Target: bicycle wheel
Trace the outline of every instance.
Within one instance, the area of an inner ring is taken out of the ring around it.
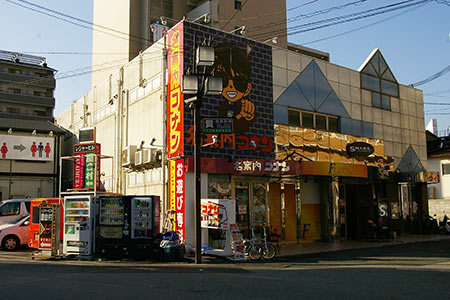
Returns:
[[[249,257],[252,261],[255,261],[261,259],[262,253],[261,247],[257,245],[252,245],[254,246],[250,246],[248,253]]]
[[[276,249],[275,248],[272,244],[268,243],[262,247],[262,257],[266,260],[271,260],[275,257],[276,253]]]

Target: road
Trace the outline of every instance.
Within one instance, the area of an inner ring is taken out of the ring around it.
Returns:
[[[30,259],[30,250],[23,250],[13,253],[0,251],[0,300],[25,299],[112,299],[268,299],[448,299],[450,294],[450,239],[441,241],[337,252],[278,259],[272,262],[244,263],[235,264],[219,261],[215,261],[202,265],[182,263],[162,263],[123,261],[34,261]]]

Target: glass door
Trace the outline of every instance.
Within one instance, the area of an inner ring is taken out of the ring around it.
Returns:
[[[252,210],[252,224],[263,223],[267,225],[267,205],[266,201],[267,195],[267,182],[252,182],[253,207]]]
[[[245,182],[239,181],[240,182],[235,182],[234,187],[235,196],[236,204],[236,222],[238,225],[239,229],[243,234],[245,238],[249,237],[249,206],[250,190],[250,186],[249,182]]]

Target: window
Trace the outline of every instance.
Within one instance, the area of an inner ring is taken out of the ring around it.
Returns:
[[[10,68],[8,70],[9,73],[18,74],[22,74],[22,71],[20,69]]]
[[[316,124],[315,128],[321,130],[327,130],[327,120],[326,116],[320,115],[316,115]]]
[[[33,206],[32,217],[32,221],[31,219],[32,224],[39,224],[39,218],[40,210],[39,206]]]
[[[338,118],[330,117],[328,117],[328,131],[334,132],[338,132],[339,131],[338,124]]]
[[[450,163],[446,163],[448,164],[442,164],[442,175],[449,175],[450,173]]]
[[[377,51],[361,71],[361,88],[371,91],[372,101],[372,106],[388,110],[391,110],[390,97],[399,97],[399,89],[398,84],[390,69],[379,51]]]
[[[300,122],[300,115],[298,111],[290,110],[288,110],[288,123],[291,127],[292,126],[300,127],[301,123]]]
[[[20,108],[7,107],[6,110],[7,114],[8,113],[20,114]]]
[[[14,93],[19,94],[21,93],[21,89],[15,88],[8,88],[8,92],[10,93]]]
[[[302,112],[302,126],[306,128],[314,128],[314,118],[312,113],[310,113]]]
[[[41,111],[35,110],[33,111],[33,115],[38,116],[46,116],[46,115],[45,111]]]
[[[5,216],[18,215],[20,212],[20,202],[15,202],[13,203],[8,203],[1,207],[0,210],[0,216]]]
[[[38,96],[45,97],[46,95],[46,93],[44,92],[38,91],[34,91],[33,94],[34,96]]]
[[[317,129],[326,131],[339,132],[338,117],[331,116],[309,112],[300,111],[292,109],[288,109],[288,122],[289,126]]]
[[[241,1],[235,1],[235,9],[237,10],[241,10],[242,5]]]

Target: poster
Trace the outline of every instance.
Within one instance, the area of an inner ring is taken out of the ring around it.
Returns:
[[[201,199],[201,225],[203,228],[220,229],[228,229],[229,224],[233,224],[237,222],[236,221],[235,200],[227,199]]]

